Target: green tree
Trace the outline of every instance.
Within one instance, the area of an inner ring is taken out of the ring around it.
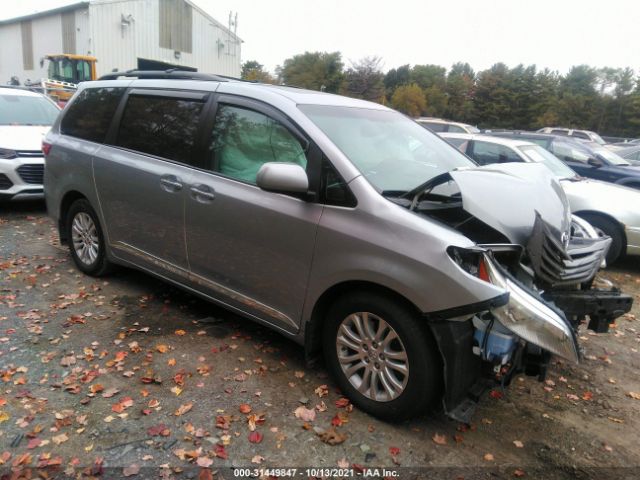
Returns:
[[[409,76],[409,83],[415,83],[423,89],[425,90],[431,88],[432,86],[436,86],[443,90],[445,88],[446,80],[446,68],[436,65],[428,64],[426,65],[415,65],[411,68]]]
[[[423,90],[426,101],[426,108],[422,113],[428,116],[438,117],[442,117],[446,115],[448,103],[448,95],[439,85],[434,85],[424,90]]]
[[[426,108],[426,101],[425,96],[421,88],[415,84],[398,86],[392,96],[391,103],[394,108],[412,117],[418,117]]]
[[[353,62],[350,68],[345,73],[341,93],[347,96],[378,102],[384,101],[384,75],[381,70],[381,57],[366,57],[357,62]]]
[[[245,80],[266,83],[275,83],[275,79],[270,73],[265,70],[263,65],[256,61],[246,61],[242,66],[241,74],[241,78]]]
[[[404,85],[408,85],[410,82],[410,65],[407,64],[394,69],[390,69],[386,74],[384,80],[384,85],[388,96],[391,97],[397,87]]]
[[[447,75],[445,91],[447,95],[447,104],[445,116],[450,119],[465,122],[471,121],[473,110],[473,99],[475,92],[475,79],[476,75],[468,63],[464,63],[458,62],[452,66]]]
[[[343,77],[343,64],[340,52],[306,52],[303,54],[299,54],[285,60],[282,66],[277,67],[278,76],[282,83],[296,86],[313,90],[320,90],[335,93],[339,91]]]

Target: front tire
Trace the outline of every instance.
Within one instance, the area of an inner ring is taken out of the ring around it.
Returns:
[[[90,204],[86,199],[77,199],[68,210],[66,222],[67,234],[71,255],[77,268],[87,275],[99,277],[104,275],[111,271],[113,266],[106,256],[106,246],[103,233],[96,213]]]
[[[327,363],[342,392],[359,408],[375,416],[388,420],[398,420],[423,415],[441,394],[441,362],[434,339],[414,311],[396,299],[367,292],[355,292],[341,297],[330,308],[323,334],[323,344]]]

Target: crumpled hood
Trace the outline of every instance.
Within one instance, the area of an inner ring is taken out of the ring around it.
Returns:
[[[17,126],[7,125],[0,125],[0,148],[25,151],[26,150],[37,151],[41,150],[42,144],[44,137],[51,127],[49,126],[35,126],[21,125]]]
[[[504,163],[472,168],[454,170],[449,173],[460,189],[464,210],[506,236],[512,242],[525,246],[531,235],[537,212],[559,240],[563,233],[570,232],[571,216],[569,204],[561,185],[548,168],[541,164],[529,163]]]

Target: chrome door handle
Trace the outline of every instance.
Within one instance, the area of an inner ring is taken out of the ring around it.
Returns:
[[[176,192],[181,190],[183,186],[179,178],[172,175],[167,175],[160,178],[160,183],[164,189],[170,192]]]
[[[215,193],[212,188],[205,185],[199,184],[201,185],[195,185],[190,188],[190,191],[194,199],[203,203],[209,203],[215,199]]]

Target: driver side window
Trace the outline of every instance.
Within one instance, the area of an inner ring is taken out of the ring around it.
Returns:
[[[300,143],[282,124],[271,118],[254,110],[228,105],[220,105],[217,112],[208,152],[208,168],[225,176],[248,183],[255,184],[258,171],[267,162],[284,162],[297,164],[306,169],[307,161],[303,147]]]

